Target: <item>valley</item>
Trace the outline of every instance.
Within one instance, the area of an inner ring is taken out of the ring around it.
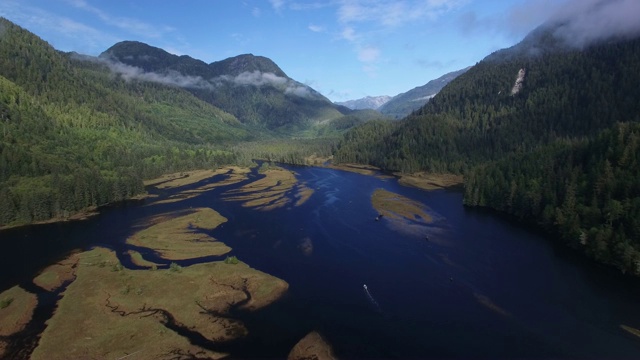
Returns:
[[[620,20],[619,28],[594,23],[594,31],[578,31],[582,20],[597,15],[616,17],[620,8],[637,6],[623,1],[566,1],[572,12],[558,10],[510,47],[494,51],[472,65],[413,57],[414,65],[442,69],[439,77],[397,95],[371,96],[368,80],[358,84],[361,99],[346,100],[346,94],[322,81],[289,77],[314,63],[305,51],[290,54],[302,64],[286,70],[269,57],[247,52],[240,33],[211,35],[213,41],[228,35],[241,51],[214,49],[216,60],[204,61],[167,47],[162,36],[153,44],[117,37],[94,55],[61,51],[11,19],[0,17],[0,246],[0,358],[20,359],[77,358],[157,359],[234,358],[636,358],[640,352],[640,313],[637,309],[640,251],[640,27]],[[357,9],[344,3],[325,5],[341,9],[335,41],[345,41],[368,77],[389,79],[381,70],[410,66],[376,47],[361,25],[375,17],[349,17]],[[274,12],[251,11],[256,23],[284,17],[284,11],[323,11],[290,2],[269,2]],[[67,4],[112,24],[128,23],[125,18],[111,18],[85,0]],[[309,22],[307,36],[330,36],[326,27]],[[390,23],[381,22],[380,38],[392,33]],[[398,51],[415,51],[416,44],[396,44]],[[0,5],[0,16],[8,12],[12,4]],[[166,26],[165,37],[178,30]]]

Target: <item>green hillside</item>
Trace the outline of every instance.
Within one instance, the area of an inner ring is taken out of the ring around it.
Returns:
[[[116,44],[101,54],[100,58],[108,60],[123,73],[140,69],[144,73],[136,73],[136,78],[154,79],[159,82],[173,82],[203,100],[234,115],[243,123],[280,134],[289,134],[304,131],[317,124],[339,118],[351,111],[337,106],[311,88],[288,77],[274,62],[267,58],[250,54],[241,55],[208,64],[186,56],[177,56],[143,43],[127,41]],[[123,64],[132,67],[123,69],[119,66]]]
[[[371,123],[347,133],[336,154],[336,160],[365,162],[390,170],[410,173],[418,171],[461,173],[465,175],[465,204],[487,206],[543,226],[574,246],[582,248],[594,258],[640,275],[640,240],[637,220],[640,192],[637,184],[640,179],[640,167],[637,161],[637,133],[640,119],[640,40],[614,40],[593,44],[585,49],[567,48],[556,38],[552,27],[537,29],[515,47],[494,53],[454,80],[421,109],[400,123],[381,126]],[[512,92],[520,70],[524,76],[519,92]]]
[[[254,134],[233,116],[198,99],[182,89],[148,82],[128,81],[115,77],[103,64],[78,60],[77,55],[60,53],[39,38],[4,19],[0,19],[3,36],[0,43],[0,168],[0,225],[25,223],[57,217],[65,217],[85,208],[120,200],[143,191],[141,179],[167,172],[196,167],[211,166],[235,161],[235,155],[223,149],[230,143],[254,138]]]

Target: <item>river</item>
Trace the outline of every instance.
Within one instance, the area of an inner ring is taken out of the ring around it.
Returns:
[[[285,357],[296,342],[310,331],[317,330],[331,343],[337,356],[343,358],[383,357],[388,358],[506,358],[521,357],[640,358],[640,339],[622,329],[620,325],[640,328],[640,287],[637,279],[630,279],[607,267],[598,266],[569,250],[553,245],[552,241],[487,212],[462,207],[462,193],[455,191],[426,191],[400,186],[395,179],[384,179],[325,168],[289,167],[315,192],[303,206],[260,212],[221,199],[221,192],[240,187],[242,183],[212,190],[179,203],[146,206],[144,201],[102,208],[101,214],[85,221],[29,226],[0,232],[3,250],[0,256],[0,292],[19,283],[26,284],[44,267],[64,257],[72,250],[102,246],[114,249],[127,267],[134,266],[127,258],[125,239],[132,233],[135,222],[149,216],[188,207],[211,207],[230,220],[210,234],[233,248],[231,253],[251,266],[287,281],[290,285],[287,296],[261,311],[241,315],[251,335],[230,347],[232,357]],[[388,220],[374,221],[377,213],[371,206],[371,194],[379,187],[426,204],[434,221],[426,226],[393,227]],[[41,316],[29,326],[42,330],[45,319]],[[173,191],[157,191],[161,200]],[[180,265],[187,266],[195,261],[182,261]]]

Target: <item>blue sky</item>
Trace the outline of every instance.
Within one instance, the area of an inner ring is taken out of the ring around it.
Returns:
[[[377,95],[395,95],[421,85],[448,72],[473,65],[491,52],[517,43],[530,31],[571,0],[308,0],[176,0],[170,1],[148,0],[0,0],[0,15],[35,33],[59,50],[97,55],[120,40],[138,40],[179,55],[185,54],[209,63],[245,53],[270,57],[292,78],[309,85],[335,102]]]

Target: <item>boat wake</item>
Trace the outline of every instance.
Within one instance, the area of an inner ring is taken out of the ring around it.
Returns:
[[[370,293],[366,284],[364,284],[363,287],[365,293],[368,299],[374,308],[375,311],[379,313],[382,313],[382,310],[379,304]]]

